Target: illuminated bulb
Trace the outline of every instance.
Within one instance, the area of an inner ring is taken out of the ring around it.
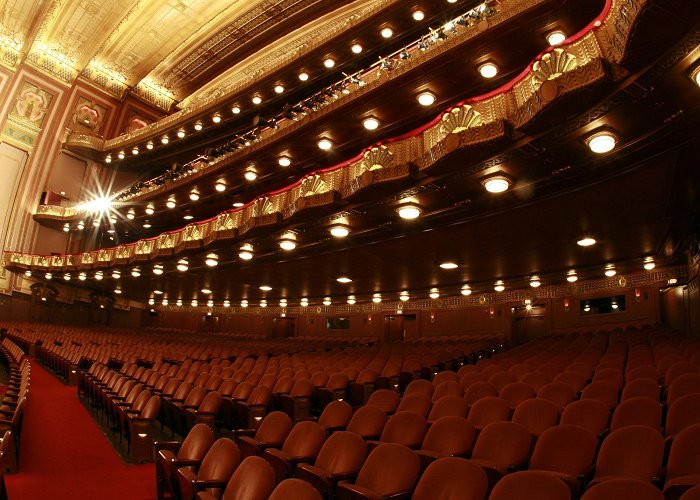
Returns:
[[[179,300],[176,300],[176,306],[181,307],[183,305],[183,301],[181,299],[177,299]]]
[[[308,305],[309,303],[307,298],[302,298],[300,302],[300,305],[303,307],[308,307]]]
[[[435,94],[434,94],[430,92],[421,92],[417,97],[418,103],[423,106],[429,106],[433,104],[435,102],[436,98]]]
[[[335,66],[335,62],[332,58],[328,58],[323,61],[324,66],[329,69],[334,67]]]
[[[138,147],[134,147],[132,150],[132,154],[134,155],[138,155],[139,154],[139,150]]]
[[[161,303],[163,306],[167,306],[169,303],[168,299],[167,298],[163,298]]]
[[[591,151],[597,154],[603,154],[609,152],[614,149],[617,143],[616,137],[609,132],[601,132],[588,137],[585,141]]]
[[[467,284],[466,284],[462,286],[461,290],[461,294],[465,296],[467,296],[471,295],[472,291],[469,285]]]
[[[209,307],[213,307],[214,303],[214,301],[212,300],[208,300],[206,304]]]
[[[189,197],[192,201],[196,201],[199,200],[200,196],[198,192],[196,191],[191,191],[189,195]]]
[[[433,288],[430,290],[429,297],[432,299],[438,299],[440,295],[439,291],[437,288]]]
[[[257,174],[254,170],[250,169],[247,169],[244,173],[244,178],[249,181],[253,181],[257,179]]]
[[[300,72],[302,73],[299,73],[298,77],[300,81],[306,81],[310,78],[309,77],[308,73],[304,72]]]
[[[591,309],[589,304],[587,302],[584,307],[584,312],[590,312]]]
[[[566,39],[566,35],[561,31],[557,30],[557,31],[550,32],[547,36],[547,40],[550,46],[555,46],[561,44]]]
[[[194,129],[197,131],[201,131],[203,127],[203,126],[202,122],[196,122],[194,125]]]
[[[446,270],[449,270],[458,268],[458,264],[454,262],[444,262],[440,264],[439,263],[439,267]]]
[[[71,277],[70,273],[65,273],[63,277],[65,281],[70,281]]]
[[[365,129],[370,130],[375,130],[379,127],[380,123],[377,119],[373,117],[370,117],[365,119],[362,123]]]
[[[270,291],[273,289],[269,286],[267,285],[263,285],[258,288],[262,291]]]
[[[204,294],[211,294],[212,292],[212,290],[208,288],[203,288],[199,291]]]
[[[209,267],[216,267],[218,264],[218,255],[214,253],[211,253],[206,255],[205,264]]]
[[[343,238],[348,236],[350,232],[349,227],[345,225],[341,224],[337,224],[330,227],[329,231],[332,236],[338,238]]]
[[[30,277],[32,276],[32,272],[29,270],[25,271],[25,276]]]
[[[129,209],[126,216],[129,220],[133,220],[135,217],[135,213],[134,209]]]
[[[283,238],[279,240],[279,245],[282,250],[289,251],[293,250],[296,248],[297,244],[295,240],[290,238]]]
[[[152,205],[148,205],[145,210],[145,213],[149,215],[152,215],[154,212],[154,208]]]
[[[167,145],[169,142],[169,137],[166,135],[164,135],[161,139],[161,143],[165,145]]]
[[[362,52],[363,48],[359,43],[356,43],[352,45],[351,50],[354,54],[359,54]]]
[[[198,301],[195,299],[194,298],[191,302],[191,306],[193,307],[197,307],[198,305]]]
[[[114,293],[117,294],[121,294],[122,292],[123,291],[119,288],[115,288]]]
[[[233,106],[231,111],[232,111],[233,114],[239,114],[241,113],[241,109],[240,107],[236,105],[237,106]]]
[[[578,246],[587,247],[594,245],[596,242],[595,238],[590,237],[585,237],[577,241]]]
[[[617,310],[619,306],[618,306],[617,302],[613,301],[611,304],[611,308]]]
[[[532,310],[532,306],[529,302],[527,305],[526,303],[526,309],[527,311],[531,311]]]
[[[541,284],[541,282],[538,276],[532,276],[530,280],[530,286],[534,288],[536,288],[540,286]]]
[[[425,16],[423,12],[421,10],[417,10],[412,13],[412,16],[415,21],[421,21],[423,20]]]
[[[678,280],[675,278],[671,278],[668,280],[668,284],[670,285],[674,285],[677,284]]]
[[[504,284],[502,280],[499,280],[495,282],[494,289],[497,292],[501,292],[505,290],[505,288]]]
[[[267,301],[265,300],[261,300],[260,303],[260,307],[263,308],[267,307]]]
[[[118,156],[119,160],[124,159],[125,155],[124,151],[120,151],[117,156]]]
[[[344,276],[342,276],[336,279],[337,282],[345,284],[348,283],[352,282],[352,279],[348,277]]]
[[[231,205],[236,208],[240,208],[240,207],[244,206],[244,203],[240,202],[235,202]]]
[[[253,104],[257,105],[261,104],[262,100],[261,96],[255,95],[252,99]]]
[[[492,78],[496,76],[498,72],[498,67],[494,64],[489,62],[483,64],[479,66],[478,70],[482,77],[487,78]]]
[[[566,278],[568,282],[572,283],[577,281],[578,279],[578,277],[575,271],[574,270],[570,270],[569,272],[568,270],[567,276]]]
[[[347,303],[350,305],[354,305],[356,303],[356,299],[355,296],[351,295],[350,295],[347,300]]]
[[[154,290],[153,293],[157,295],[162,295],[164,292],[161,290]]]
[[[132,277],[139,277],[141,276],[140,269],[138,268],[133,268],[131,272]]]
[[[506,191],[510,186],[510,180],[503,176],[496,176],[483,180],[483,185],[486,190],[491,193],[501,193]]]
[[[153,305],[155,304],[155,299],[153,298],[149,298],[148,303],[148,304],[152,306]]]
[[[111,163],[112,160],[111,155],[107,155],[105,158],[105,163]]]
[[[417,205],[411,204],[406,204],[402,206],[397,210],[399,216],[404,219],[410,220],[415,219],[419,217],[421,213],[421,209]]]
[[[392,37],[393,35],[393,30],[389,27],[385,27],[380,32],[382,37],[387,39]]]
[[[45,273],[45,279],[50,280],[52,279],[52,274],[50,273]]]
[[[177,137],[181,139],[185,137],[185,131],[183,129],[179,129],[177,133]]]
[[[100,223],[100,221],[98,220],[94,220],[93,222],[93,226],[95,227],[99,227]]]
[[[372,298],[373,303],[379,303],[382,301],[382,297],[380,293],[375,293]]]
[[[194,217],[194,216],[190,214],[187,214],[183,216],[184,221],[185,220],[189,220],[188,221],[193,219]]]
[[[77,227],[79,230],[83,230],[84,228],[84,222],[82,221],[80,221],[77,226]]]
[[[330,297],[325,297],[323,301],[323,305],[328,306],[330,306],[332,302],[331,301]]]
[[[242,300],[240,304],[242,308],[247,308],[249,304],[247,300]]]
[[[189,268],[188,264],[188,260],[183,258],[178,261],[176,267],[179,271],[183,272],[188,270]]]
[[[230,307],[230,301],[228,300],[224,300],[223,303],[223,307],[228,308]]]
[[[152,226],[149,221],[145,221],[142,226],[144,228],[148,229],[152,227]]]
[[[644,264],[643,266],[645,270],[653,270],[655,267],[655,263],[653,258],[651,257],[646,257],[648,258],[645,258]]]
[[[100,280],[102,280],[104,276],[103,275],[102,271],[97,271],[95,274],[95,279],[99,281]]]
[[[331,149],[333,145],[332,141],[328,140],[330,139],[322,138],[324,139],[319,140],[317,144],[320,149],[326,151]]]
[[[70,230],[70,229],[69,225],[64,225],[63,227],[63,231],[65,232],[69,232]]]
[[[279,94],[283,93],[285,89],[284,88],[282,85],[277,85],[274,87],[274,91],[278,94]]]
[[[167,200],[166,204],[167,208],[172,209],[176,207],[176,201],[172,198],[171,198]]]
[[[221,116],[218,114],[216,114],[212,116],[212,119],[213,123],[217,124],[221,122]]]
[[[253,257],[253,249],[252,245],[248,244],[244,244],[240,249],[238,256],[243,260],[251,260]]]
[[[605,271],[605,276],[610,277],[612,277],[616,275],[616,271],[614,265],[610,264],[606,266]]]
[[[163,266],[159,264],[155,264],[153,268],[153,273],[157,275],[162,275],[164,271],[163,268]]]
[[[149,150],[152,150],[154,147],[154,145],[152,141],[150,141],[146,144],[146,148]]]
[[[121,274],[119,270],[113,270],[112,273],[112,278],[115,279],[119,279],[121,278]]]
[[[400,293],[399,299],[404,302],[409,300],[409,295],[407,291],[404,291]]]
[[[291,160],[289,157],[285,156],[281,156],[278,160],[278,164],[283,167],[287,167],[291,165]]]
[[[81,272],[80,274],[79,272],[78,279],[81,281],[85,281],[87,278],[87,276],[85,272]]]
[[[226,184],[222,182],[218,182],[215,184],[215,188],[217,192],[224,192],[226,189]]]

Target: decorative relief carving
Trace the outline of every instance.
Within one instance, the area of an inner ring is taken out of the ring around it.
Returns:
[[[471,105],[465,105],[458,108],[454,108],[449,112],[443,115],[440,125],[439,134],[440,140],[444,140],[449,134],[456,134],[467,130],[470,128],[478,126],[483,123],[481,116]]]
[[[361,171],[372,171],[390,167],[393,162],[393,154],[389,148],[383,145],[372,148],[365,153],[361,165]]]
[[[546,54],[538,61],[533,64],[532,73],[532,81],[535,88],[542,84],[543,82],[557,78],[566,72],[575,68],[577,64],[576,57],[560,48],[557,48]]]
[[[323,180],[320,175],[316,174],[305,177],[301,180],[301,196],[306,197],[324,193],[329,191],[329,187]]]

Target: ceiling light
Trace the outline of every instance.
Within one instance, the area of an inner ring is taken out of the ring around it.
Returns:
[[[230,301],[228,300],[224,300],[223,303],[223,307],[227,308],[230,307]]]
[[[278,164],[283,167],[289,167],[291,164],[291,158],[290,158],[287,156],[280,156],[278,159]]]
[[[158,295],[162,295],[164,292],[161,290],[154,290],[153,293]]]
[[[301,72],[298,76],[299,80],[303,81],[307,81],[309,78],[309,74],[305,72]]]
[[[148,300],[148,304],[150,305],[154,305],[155,303],[155,302],[154,298],[149,298]]]
[[[25,271],[25,276],[30,277],[32,276],[32,272],[29,270]]]
[[[83,230],[84,228],[84,223],[83,221],[79,221],[78,225],[77,226],[78,230]]]
[[[446,270],[449,270],[458,268],[458,264],[454,262],[450,261],[439,263],[439,267]]]
[[[283,298],[279,300],[279,306],[285,308],[283,307],[287,307],[288,304],[287,299]]]
[[[203,288],[199,291],[204,294],[211,294],[212,292],[212,290],[208,288]]]
[[[575,270],[570,270],[567,272],[567,276],[566,278],[568,282],[572,283],[577,281],[578,279],[578,277]]]
[[[157,275],[162,275],[164,271],[163,268],[164,267],[160,264],[155,264],[153,267],[153,273]]]
[[[447,0],[447,2],[452,4],[457,2],[457,0]]]
[[[142,226],[142,227],[146,229],[150,229],[152,226],[149,221],[145,221]]]
[[[253,248],[252,244],[247,243],[243,245],[242,245],[239,252],[238,256],[243,260],[251,260],[253,257]]]
[[[375,293],[374,295],[373,293],[372,302],[375,303],[379,303],[382,301],[382,297],[380,293]]]
[[[129,220],[133,220],[135,217],[135,211],[132,207],[131,209],[129,209],[126,216]]]
[[[105,158],[105,163],[111,163],[112,161],[111,155],[107,155]]]
[[[213,307],[214,305],[214,301],[210,299],[210,300],[207,301],[206,305],[209,307]]]
[[[135,145],[132,149],[132,155],[138,155],[139,153],[139,148],[136,146]]]
[[[501,280],[497,280],[494,285],[494,290],[497,292],[503,292],[505,289],[504,282]]]
[[[594,245],[596,242],[595,238],[590,237],[585,237],[577,241],[578,246],[587,247]]]
[[[343,276],[336,278],[336,281],[343,284],[352,282],[352,279],[348,277]]]
[[[278,243],[280,248],[283,250],[288,251],[294,250],[296,248],[297,244],[294,238],[288,235],[281,238]]]
[[[242,308],[247,308],[249,304],[247,300],[243,299],[240,304]]]
[[[122,151],[120,151],[117,156],[118,156],[119,160],[124,159],[125,155],[126,154]]]
[[[132,277],[140,277],[141,275],[140,269],[137,267],[136,267],[132,269],[131,273]]]
[[[331,301],[330,297],[325,297],[323,301],[323,305],[326,306],[330,306],[332,302]]]
[[[219,264],[218,255],[214,253],[210,253],[206,255],[205,264],[209,267],[215,267]]]
[[[556,30],[547,34],[547,40],[550,46],[555,46],[561,44],[566,39],[566,35],[560,30]]]
[[[120,271],[115,269],[115,270],[112,271],[112,278],[115,279],[120,279],[121,277],[121,273]]]
[[[668,285],[673,285],[677,284],[678,280],[676,278],[672,278],[668,279]]]
[[[271,291],[272,289],[273,288],[267,285],[263,285],[258,288],[262,291]]]
[[[239,208],[244,206],[244,203],[240,202],[235,202],[231,205],[235,208]]]
[[[172,209],[176,207],[176,203],[175,199],[171,198],[169,198],[166,203],[166,207],[170,209]]]
[[[212,121],[217,124],[221,122],[221,116],[217,113],[212,116]]]
[[[185,130],[183,129],[179,129],[177,133],[177,137],[181,139],[185,137]]]
[[[285,87],[280,84],[279,84],[274,87],[274,91],[279,94],[283,93],[285,89],[283,88]]]
[[[65,281],[69,281],[71,280],[71,276],[70,273],[65,273],[63,277]]]
[[[428,106],[432,105],[435,101],[436,99],[436,95],[431,92],[427,91],[421,93],[417,96],[417,100],[420,105],[424,106]]]
[[[197,131],[201,131],[203,127],[203,126],[202,122],[199,121],[194,124],[194,129]]]
[[[614,265],[613,264],[609,264],[605,266],[605,276],[610,277],[612,277],[616,275],[616,270]]]
[[[506,177],[501,175],[497,175],[482,180],[482,184],[487,191],[495,194],[504,192],[508,190],[511,184],[511,180]]]
[[[169,137],[166,135],[164,135],[161,139],[161,143],[165,145],[167,145],[169,142]]]
[[[167,306],[169,303],[168,299],[167,298],[163,298],[161,303],[162,303],[163,306]]]
[[[534,288],[536,288],[540,286],[541,284],[541,282],[538,276],[532,276],[530,280],[530,286]]]
[[[356,299],[354,295],[349,295],[347,299],[347,303],[350,305],[354,305],[356,303]]]
[[[433,289],[430,289],[429,297],[432,299],[438,299],[440,295],[439,290],[440,289],[435,288],[431,288]]]
[[[348,226],[344,224],[333,224],[329,229],[330,234],[334,237],[339,238],[343,238],[349,236],[350,230]]]
[[[643,266],[645,270],[653,270],[655,267],[655,263],[653,257],[646,257],[644,260],[644,264]]]
[[[382,37],[387,39],[392,37],[394,33],[392,29],[389,27],[385,27],[380,32]]]
[[[323,62],[324,66],[329,69],[334,67],[335,66],[335,62],[334,59],[330,58],[326,58]]]
[[[252,99],[253,104],[258,105],[262,103],[262,98],[258,95],[254,95]]]
[[[103,279],[104,276],[102,271],[96,271],[95,274],[95,279],[99,281]]]
[[[423,20],[425,16],[423,12],[421,10],[417,10],[412,13],[412,16],[415,21],[421,21]]]
[[[152,150],[154,147],[154,145],[152,141],[150,141],[146,144],[146,148],[149,150]]]
[[[329,150],[331,149],[333,145],[332,141],[326,138],[323,138],[319,140],[317,144],[319,148],[325,151]]]
[[[378,119],[377,119],[373,117],[369,117],[364,119],[362,123],[365,129],[370,130],[375,130],[379,127],[380,123],[379,123]]]
[[[197,299],[193,299],[191,302],[191,306],[193,307],[197,307],[198,306],[198,302]]]
[[[491,62],[487,62],[479,66],[478,70],[482,77],[487,78],[491,78],[495,77],[498,73],[498,68],[495,64]]]
[[[50,280],[52,279],[52,274],[48,272],[46,273],[45,274],[45,279]]]
[[[256,180],[258,175],[256,171],[252,168],[250,167],[245,170],[244,174],[244,178],[249,181],[251,181],[251,182]]]
[[[64,223],[63,230],[64,232],[68,232],[70,231],[70,227],[68,223],[66,223],[65,225]]]
[[[418,218],[421,214],[422,210],[419,206],[413,203],[407,203],[400,206],[397,210],[399,216],[404,219],[410,220]]]
[[[176,267],[179,271],[183,272],[188,270],[189,268],[188,261],[186,258],[182,258],[177,262],[177,266]]]
[[[218,181],[215,185],[215,190],[218,192],[224,192],[226,189],[226,184],[222,181]]]
[[[99,227],[100,225],[100,221],[98,220],[94,220],[92,224],[93,224],[94,227]]]
[[[266,300],[261,300],[259,306],[262,308],[268,307],[266,306],[268,305]]]
[[[195,201],[199,200],[200,196],[198,192],[196,191],[191,191],[189,195],[190,200]]]
[[[153,205],[148,205],[145,210],[145,213],[149,215],[151,215],[154,213],[154,209]]]
[[[461,290],[461,294],[465,296],[471,295],[472,291],[470,287],[470,285],[466,284],[462,286]]]
[[[115,294],[121,294],[122,292],[123,291],[119,288],[115,288],[114,291]]]
[[[183,216],[183,219],[186,220],[191,220],[195,217],[194,216],[190,214],[187,214]]]
[[[409,293],[406,291],[402,291],[399,296],[399,299],[404,302],[409,300],[410,298]]]
[[[359,43],[356,43],[352,45],[351,50],[354,54],[359,54],[362,52],[363,48]]]
[[[300,305],[303,307],[307,307],[309,303],[308,300],[308,298],[302,298],[300,301]]]
[[[241,113],[241,109],[238,105],[234,105],[231,110],[233,114],[239,114]]]
[[[617,143],[617,139],[615,135],[608,131],[601,131],[588,136],[585,140],[585,142],[591,151],[597,154],[603,154],[612,151],[615,147]]]

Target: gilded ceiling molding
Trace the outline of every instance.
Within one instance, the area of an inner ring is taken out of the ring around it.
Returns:
[[[430,168],[457,148],[466,148],[476,143],[494,140],[506,136],[508,123],[520,128],[531,120],[549,104],[540,95],[543,84],[553,81],[557,86],[557,95],[561,96],[596,82],[605,76],[603,61],[606,57],[605,45],[597,43],[597,31],[590,31],[548,58],[544,58],[552,49],[536,60],[527,71],[514,82],[504,85],[501,92],[483,99],[471,99],[468,105],[460,103],[410,136],[372,148],[335,168],[309,175],[285,189],[257,198],[243,207],[229,210],[210,220],[190,224],[184,228],[168,233],[168,240],[181,238],[181,245],[169,244],[163,254],[158,243],[161,236],[119,246],[101,260],[99,249],[79,255],[81,269],[93,268],[98,264],[115,265],[138,260],[155,260],[162,256],[176,253],[183,248],[197,248],[214,241],[235,238],[256,229],[266,228],[273,229],[286,219],[306,209],[333,205],[340,198],[348,198],[379,183],[404,179],[413,174],[411,165],[416,164],[421,169]],[[50,262],[43,256],[35,256],[7,251],[4,256],[6,267],[14,271],[35,270],[67,270],[69,256],[54,256]],[[372,170],[367,163],[368,155],[380,155],[385,159],[392,158],[386,167]],[[552,56],[561,61],[552,66],[556,71],[544,72],[543,67],[550,64]],[[216,222],[226,214],[230,216],[223,225]],[[613,0],[613,7],[617,3],[625,3],[634,0]],[[333,103],[326,108],[333,109],[338,103]],[[256,147],[265,147],[264,141]],[[302,126],[297,122],[293,122],[293,126]]]

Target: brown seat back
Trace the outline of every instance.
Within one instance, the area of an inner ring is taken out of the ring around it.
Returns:
[[[222,500],[264,500],[268,499],[273,491],[275,485],[275,481],[273,469],[267,461],[260,457],[256,456],[252,456],[246,458],[240,463],[231,477],[223,494]],[[290,497],[286,500],[289,500],[296,497]]]
[[[280,482],[269,497],[269,500],[322,500],[321,494],[312,486],[308,483],[300,479],[290,478]]]
[[[292,427],[292,422],[289,416],[283,412],[276,411],[268,414],[262,421],[255,435],[255,439],[260,443],[281,446],[290,432]]]
[[[410,491],[415,484],[420,468],[420,463],[416,454],[403,445],[392,443],[380,444],[380,445],[371,452],[360,471],[355,484],[361,487],[369,489],[381,497],[404,491]],[[389,463],[392,467],[386,467]]]
[[[339,431],[334,433],[326,440],[318,454],[315,465],[317,467],[332,475],[354,473],[358,472],[366,458],[367,448],[365,441],[358,435],[354,433],[346,431]]]
[[[310,421],[301,421],[296,424],[286,438],[282,447],[283,451],[293,458],[300,457],[315,457],[321,448],[326,438],[326,433],[324,428],[320,424]]]
[[[181,460],[201,460],[214,442],[214,437],[211,428],[205,424],[200,423],[193,426],[189,433],[185,438],[180,447],[177,454],[177,458]]]
[[[445,416],[435,421],[428,430],[421,445],[421,449],[440,453],[444,455],[465,455],[471,452],[473,446],[475,431],[472,425],[468,422],[466,418],[457,416]]]
[[[437,498],[458,498],[462,500],[483,500],[488,489],[488,480],[486,474],[481,467],[462,458],[450,457],[446,457],[438,459],[429,465],[419,480],[412,497],[413,500],[431,500]]]

